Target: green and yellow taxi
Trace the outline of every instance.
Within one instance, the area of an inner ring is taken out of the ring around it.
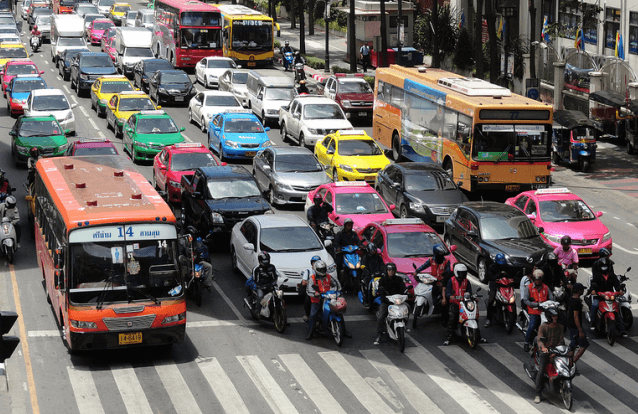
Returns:
[[[30,148],[37,147],[43,157],[63,156],[69,145],[66,135],[70,134],[70,130],[63,130],[54,115],[33,117],[23,115],[18,118],[9,134],[11,137],[11,149],[16,166],[25,165],[29,157]]]
[[[111,75],[107,76],[103,76],[95,80],[90,92],[92,109],[96,110],[98,117],[105,117],[106,113],[107,105],[110,100],[115,94],[125,92],[134,91],[135,89],[132,83],[123,75]]]
[[[364,130],[339,130],[333,134],[330,134],[316,143],[314,152],[320,163],[327,167],[325,172],[333,178],[333,182],[342,181],[365,181],[369,183],[374,183],[378,172],[388,165],[390,161],[375,141]]]
[[[140,91],[130,91],[114,94],[108,102],[106,109],[106,114],[107,128],[111,128],[114,130],[116,137],[122,137],[123,133],[123,127],[131,115],[138,112],[146,110],[156,110],[162,108],[155,105],[148,95]]]
[[[27,50],[23,44],[18,42],[2,42],[0,45],[0,69],[4,68],[7,62],[12,59],[23,58],[30,58]]]
[[[152,161],[155,155],[161,151],[164,147],[184,142],[184,138],[181,133],[185,128],[178,128],[172,118],[162,110],[144,110],[129,117],[124,127],[123,144],[124,150],[130,154],[134,162],[138,160],[142,161]]]

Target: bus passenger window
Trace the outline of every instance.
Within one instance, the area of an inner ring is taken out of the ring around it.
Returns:
[[[391,102],[392,106],[394,106],[398,108],[403,108],[404,93],[403,89],[401,89],[397,87],[392,87]]]
[[[379,81],[377,89],[377,99],[381,101],[386,102],[385,96],[384,93],[385,86],[385,82],[381,81]]]

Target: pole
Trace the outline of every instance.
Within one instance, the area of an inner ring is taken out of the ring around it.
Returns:
[[[401,52],[403,40],[402,38],[403,30],[402,7],[403,0],[397,0],[398,2],[397,31],[397,50],[396,63],[401,66]]]
[[[356,31],[355,4],[355,0],[349,0],[348,30],[348,48],[350,59],[350,71],[356,74],[357,70],[357,58]]]
[[[330,1],[326,0],[325,24],[325,64],[324,73],[330,73],[329,52],[329,33],[330,11]]]

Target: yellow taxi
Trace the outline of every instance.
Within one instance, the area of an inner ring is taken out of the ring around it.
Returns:
[[[114,95],[118,93],[127,92],[136,90],[131,82],[123,75],[109,75],[98,78],[92,85],[90,94],[91,98],[91,105],[92,109],[96,110],[98,116],[102,117],[106,116],[107,104]]]
[[[378,172],[391,163],[382,150],[372,138],[364,130],[340,130],[335,133],[328,135],[322,140],[316,143],[314,152],[319,162],[327,167],[325,172],[336,181],[365,181],[373,184]]]
[[[2,42],[0,45],[0,69],[4,68],[4,67],[8,60],[19,58],[29,58],[29,55],[25,47],[22,43],[16,42]]]
[[[123,137],[123,126],[131,115],[140,111],[161,109],[161,106],[156,106],[146,93],[139,91],[131,91],[114,94],[108,102],[106,109],[106,114],[107,128],[111,128],[114,130],[116,137]]]
[[[127,12],[132,9],[131,5],[127,3],[114,3],[110,8],[108,13],[108,17],[117,25],[122,26],[126,16]]]

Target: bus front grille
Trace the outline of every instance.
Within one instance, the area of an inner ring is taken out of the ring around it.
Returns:
[[[132,331],[137,330],[146,329],[150,328],[156,316],[155,314],[151,314],[147,315],[130,317],[110,318],[103,318],[103,321],[109,331]]]

